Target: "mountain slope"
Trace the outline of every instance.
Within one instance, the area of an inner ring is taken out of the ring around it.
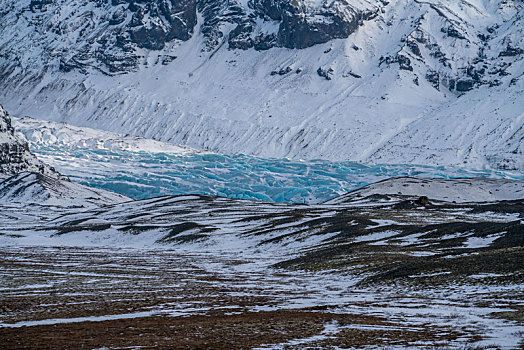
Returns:
[[[320,158],[374,162],[401,162],[523,169],[524,103],[522,99],[524,66],[523,1],[468,0],[453,4],[436,0],[409,2],[402,0],[377,2],[365,1],[230,1],[226,3],[210,0],[177,2],[163,1],[54,1],[22,1],[2,0],[0,8],[0,25],[2,56],[0,60],[0,101],[18,114],[123,132],[225,153],[248,153],[266,157]]]

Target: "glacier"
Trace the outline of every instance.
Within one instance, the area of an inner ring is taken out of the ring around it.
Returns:
[[[296,160],[285,158],[264,158],[242,154],[228,155],[199,151],[156,141],[87,128],[76,127],[61,123],[41,121],[29,118],[14,118],[13,124],[21,136],[28,140],[31,149],[38,157],[78,183],[115,192],[136,199],[143,199],[157,196],[193,194],[214,195],[232,198],[291,203],[320,203],[372,183],[395,176],[413,176],[427,178],[482,178],[524,180],[524,171],[483,169],[477,170],[454,166],[429,166],[406,164],[367,164],[349,161],[309,160]]]

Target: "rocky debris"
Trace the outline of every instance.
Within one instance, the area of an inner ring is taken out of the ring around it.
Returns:
[[[402,70],[404,70],[413,71],[413,67],[411,65],[411,61],[408,57],[401,55],[397,55],[396,60],[399,64],[399,68]]]
[[[348,72],[348,73],[344,75],[344,77],[348,77],[350,76],[354,78],[358,79],[362,78],[362,76],[358,74],[351,71]]]
[[[400,54],[395,55],[397,56],[391,57],[381,57],[379,60],[379,66],[380,66],[384,63],[388,65],[395,64],[393,63],[398,63],[401,70],[413,71],[413,67],[411,65],[411,61],[407,56]]]
[[[53,1],[51,0],[31,0],[29,7],[31,12],[40,11],[41,11],[45,10],[47,4],[48,5],[53,3]]]
[[[406,44],[414,55],[421,57],[421,51],[417,42],[413,40],[408,40],[406,43]]]
[[[427,206],[431,204],[427,196],[421,196],[414,202],[417,204],[423,206]]]
[[[270,75],[278,75],[282,76],[287,74],[291,72],[293,70],[292,67],[288,66],[287,67],[276,70],[271,72]]]
[[[331,80],[333,75],[334,71],[332,68],[326,69],[321,68],[323,67],[319,67],[317,70],[317,74],[321,77],[325,78],[327,80]]]
[[[8,113],[0,105],[0,178],[16,174],[25,171],[30,171],[55,177],[61,176],[51,167],[38,160],[30,151],[27,143],[16,136]]]
[[[435,89],[440,90],[440,76],[438,72],[431,70],[426,73],[426,80],[431,83],[431,84]]]
[[[524,49],[523,49],[516,47],[511,47],[509,44],[506,49],[504,51],[500,52],[499,57],[512,57],[520,55],[524,53]]]
[[[161,64],[163,65],[167,65],[173,61],[177,58],[177,56],[171,55],[164,55],[161,60]]]
[[[0,106],[0,133],[8,135],[14,136],[14,129],[12,126],[11,120],[7,111],[3,109],[4,108]]]
[[[438,45],[434,44],[435,45],[429,45],[429,51],[430,49],[429,55],[434,58],[438,60],[443,66],[446,66],[448,61],[448,58],[447,58],[445,53],[442,52],[440,47]]]
[[[450,26],[446,28],[441,28],[441,32],[445,33],[448,36],[454,38],[465,40],[466,38],[464,35],[459,32],[459,30],[458,30],[452,26]]]
[[[278,42],[278,40],[277,35],[273,33],[265,34],[261,33],[256,36],[253,40],[254,40],[253,46],[255,50],[262,51],[270,49],[277,46]]]

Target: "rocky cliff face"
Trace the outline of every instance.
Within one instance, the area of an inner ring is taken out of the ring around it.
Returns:
[[[52,168],[39,161],[34,155],[30,153],[27,142],[20,139],[16,136],[8,113],[0,105],[0,177],[4,177],[27,171],[50,175],[55,177],[60,176]]]
[[[180,41],[186,41],[193,37],[196,31],[205,38],[205,50],[212,50],[225,43],[232,49],[246,49],[265,50],[273,47],[304,48],[336,38],[346,38],[357,28],[358,22],[377,9],[371,2],[354,6],[343,0],[338,0],[317,7],[307,0],[296,0],[292,1],[278,0],[223,1],[219,0],[116,0],[66,1],[32,0],[28,5],[10,1],[3,1],[0,13],[4,26],[0,25],[1,29],[22,21],[36,30],[30,36],[42,42],[41,48],[49,58],[53,58],[61,72],[76,70],[84,72],[91,67],[108,74],[124,73],[138,68],[141,61],[141,49],[161,51]],[[161,58],[164,64],[170,61],[169,55]],[[201,23],[197,29],[198,12],[201,16]]]
[[[309,1],[257,0],[251,0],[248,4],[250,15],[248,21],[240,22],[237,26],[229,35],[229,47],[247,49],[253,46],[257,51],[275,47],[296,48],[300,49],[327,42],[336,38],[346,38],[357,29],[359,21],[367,18],[368,14],[378,11],[378,7],[371,2],[355,6],[346,1],[323,2],[321,6],[316,6]],[[265,32],[262,28],[264,23],[272,23],[274,30]]]
[[[426,71],[423,77],[437,89],[444,87],[452,91],[465,92],[483,84],[496,85],[502,83],[498,77],[507,75],[511,59],[523,55],[521,32],[514,32],[515,24],[522,24],[522,3],[518,1],[500,1],[496,10],[500,13],[499,21],[489,21],[485,8],[468,3],[458,10],[477,18],[484,17],[479,26],[471,22],[453,6],[434,1],[423,3],[415,1],[411,6],[421,9],[402,14],[398,10],[407,5],[403,1],[389,2],[333,0],[329,1],[295,0],[228,0],[111,0],[71,1],[31,0],[29,4],[7,0],[3,0],[0,9],[0,32],[9,35],[8,27],[27,28],[15,34],[22,42],[5,40],[3,57],[12,60],[11,70],[20,65],[43,65],[46,69],[67,72],[74,70],[85,73],[95,69],[109,75],[136,71],[150,51],[157,51],[157,63],[168,64],[176,58],[177,46],[195,36],[201,36],[205,43],[201,50],[212,51],[223,45],[230,49],[265,50],[276,47],[300,49],[342,38],[347,38],[366,22],[381,19],[388,34],[399,24],[394,21],[412,21],[412,30],[399,38],[402,50],[380,56],[379,65],[398,65],[399,69],[412,71],[414,61],[425,62]],[[32,52],[39,57],[18,50],[25,40],[37,45]],[[387,18],[386,13],[392,8],[400,18]],[[449,47],[450,42],[462,49],[456,55]],[[489,52],[495,44],[500,48],[494,56]]]

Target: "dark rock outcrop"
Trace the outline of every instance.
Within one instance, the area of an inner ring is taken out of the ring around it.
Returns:
[[[274,47],[305,48],[337,38],[346,38],[358,28],[360,21],[372,19],[376,9],[364,11],[355,7],[344,0],[337,0],[321,6],[314,6],[303,0],[250,0],[247,5],[237,0],[228,1],[208,0],[94,0],[74,5],[76,10],[67,15],[62,11],[63,1],[41,0],[30,0],[28,22],[40,31],[49,33],[42,40],[51,42],[42,44],[46,51],[45,56],[54,57],[59,64],[52,66],[63,72],[78,71],[85,74],[92,68],[109,75],[129,72],[137,69],[142,59],[140,49],[153,50],[162,50],[175,41],[187,41],[196,34],[204,36],[205,51],[213,51],[226,43],[229,49],[243,49],[267,50]],[[66,51],[55,42],[75,37],[75,44]],[[272,32],[260,23],[271,22]],[[197,29],[197,12],[203,17]],[[13,17],[27,16],[20,13]]]
[[[332,78],[333,72],[334,72],[332,68],[326,69],[321,68],[323,67],[319,67],[317,70],[317,74],[321,77],[325,78],[327,80],[331,80]]]
[[[447,36],[454,38],[465,40],[466,38],[460,31],[452,26],[448,26],[450,27],[440,29],[442,32],[447,34]]]
[[[29,150],[27,142],[19,139],[16,135],[8,113],[0,105],[0,177],[10,176],[25,171],[29,171],[56,177],[60,176],[55,170],[37,159]]]
[[[278,36],[278,41],[281,46],[289,48],[304,48],[312,46],[316,44],[324,43],[336,38],[346,38],[357,29],[361,14],[349,6],[344,8],[344,13],[337,9],[333,3],[330,7],[323,7],[312,13],[307,13],[305,8],[298,2],[281,2],[280,8],[281,16],[281,21]]]
[[[456,83],[456,90],[459,92],[465,92],[470,90],[473,89],[474,85],[474,81],[472,80],[458,80]]]
[[[506,49],[504,51],[500,52],[499,57],[511,57],[520,55],[524,53],[524,49],[523,49],[516,47],[511,47],[509,44]]]
[[[435,89],[439,90],[440,88],[440,76],[438,72],[434,71],[431,70],[426,73],[426,80],[431,83],[431,84]]]
[[[181,40],[188,40],[192,35],[194,26],[196,25],[196,0],[172,1],[162,0],[160,1],[142,1],[145,3],[134,12],[131,19],[129,33],[131,42],[136,43],[139,47],[154,50],[159,50],[165,47],[165,43],[176,39]],[[113,22],[115,16],[122,18],[125,16],[120,8],[113,15]]]
[[[226,36],[230,49],[248,49],[253,47],[257,50],[265,50],[273,47],[300,48],[306,48],[317,44],[324,43],[336,38],[346,38],[358,28],[358,23],[365,16],[360,12],[344,2],[343,7],[340,1],[334,1],[330,6],[326,5],[319,8],[311,8],[303,1],[267,0],[253,0],[248,4],[252,13],[248,15],[245,9],[236,2],[218,2],[214,0],[200,0],[197,7],[204,17],[202,32],[208,39],[212,47],[218,45]],[[266,21],[279,22],[278,33],[268,33],[260,32],[256,25],[256,18]],[[228,33],[222,33],[220,23],[233,23],[237,26]]]
[[[379,66],[383,64],[384,63],[388,65],[390,65],[394,63],[398,63],[401,70],[413,71],[413,67],[411,65],[411,60],[407,56],[400,54],[398,54],[394,57],[381,57],[379,60]]]
[[[289,66],[285,67],[278,70],[272,71],[270,75],[278,75],[282,76],[287,74],[291,72],[292,70],[293,69]]]

